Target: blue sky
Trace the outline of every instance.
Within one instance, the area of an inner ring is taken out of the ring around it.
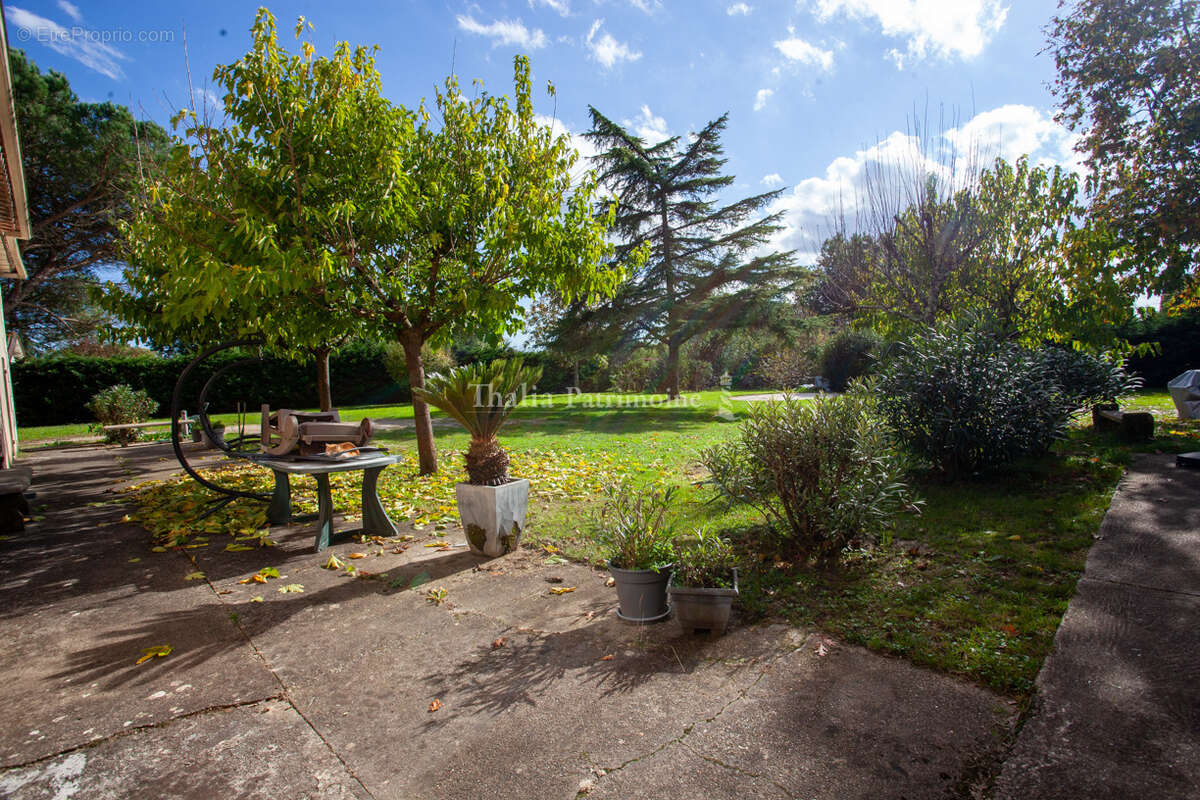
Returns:
[[[738,194],[785,188],[774,209],[784,212],[787,225],[776,244],[811,252],[813,236],[839,207],[853,207],[856,188],[872,164],[920,160],[922,152],[909,134],[914,117],[931,121],[932,140],[947,146],[974,145],[1012,157],[1028,151],[1040,162],[1073,164],[1072,137],[1053,121],[1053,61],[1042,51],[1052,0],[599,0],[509,0],[505,2],[342,2],[277,2],[270,5],[288,37],[296,16],[304,15],[315,25],[314,42],[323,54],[338,40],[380,45],[378,61],[387,95],[396,102],[413,107],[453,70],[465,81],[480,78],[493,93],[511,89],[511,56],[521,51],[532,58],[536,86],[554,82],[558,101],[540,97],[537,110],[575,135],[586,128],[589,103],[650,139],[694,130],[727,110],[730,116],[725,145]],[[199,94],[216,64],[234,60],[247,49],[256,4],[15,0],[5,6],[11,45],[23,48],[38,65],[65,73],[82,99],[125,102],[165,125],[172,109],[188,101],[187,60]]]

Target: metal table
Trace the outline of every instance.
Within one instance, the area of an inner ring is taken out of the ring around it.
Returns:
[[[271,524],[285,524],[293,521],[291,509],[290,475],[314,475],[318,486],[318,514],[315,540],[317,552],[327,548],[333,535],[333,506],[330,487],[329,475],[334,472],[363,471],[362,488],[362,532],[367,535],[394,536],[399,532],[386,513],[379,498],[377,489],[378,477],[385,468],[402,460],[403,455],[371,454],[335,461],[322,461],[280,458],[256,454],[250,457],[252,461],[273,471],[275,478],[275,486],[268,512],[268,519]]]

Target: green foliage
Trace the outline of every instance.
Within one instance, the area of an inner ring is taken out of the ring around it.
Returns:
[[[675,555],[672,582],[674,586],[705,588],[734,588],[734,571],[738,563],[736,554],[729,542],[707,528],[698,528],[694,534],[677,538],[675,544]]]
[[[1025,156],[1012,163],[997,158],[987,169],[948,168],[948,178],[919,175],[896,177],[886,173],[868,175],[868,194],[877,199],[861,233],[840,232],[824,241],[818,263],[821,275],[809,299],[818,311],[844,313],[891,339],[901,339],[935,323],[972,316],[991,315],[1003,336],[1019,339],[1030,346],[1046,341],[1106,346],[1114,340],[1113,325],[1128,318],[1138,289],[1127,277],[1118,243],[1103,221],[1085,219],[1078,178],[1068,170],[1031,165]]]
[[[605,499],[596,516],[596,526],[613,566],[621,569],[638,570],[661,570],[671,565],[674,554],[673,547],[676,529],[672,506],[676,495],[676,488],[656,486],[639,487],[623,481],[619,485],[607,487]]]
[[[105,320],[90,294],[98,282],[97,267],[118,262],[117,223],[130,213],[126,195],[135,179],[138,157],[153,163],[165,151],[166,133],[155,123],[135,120],[128,108],[117,104],[81,102],[61,72],[41,72],[20,50],[8,49],[9,64],[31,227],[31,238],[21,246],[22,258],[29,280],[6,282],[3,295],[5,320],[9,330],[18,334],[31,351],[42,351],[95,332]]]
[[[458,364],[452,351],[447,348],[435,348],[426,343],[421,350],[421,359],[427,373],[445,375],[455,368]],[[403,348],[398,342],[388,342],[383,349],[383,365],[388,375],[397,383],[408,383],[408,371]]]
[[[884,529],[896,514],[915,508],[910,491],[901,481],[904,463],[893,446],[890,432],[875,414],[865,393],[855,392],[820,398],[810,403],[791,398],[778,402],[754,404],[736,440],[704,450],[700,456],[720,497],[730,504],[747,504],[759,511],[772,526],[769,540],[759,543],[766,548],[776,548],[788,556],[834,559],[856,538],[884,538]]]
[[[866,374],[871,368],[877,351],[881,345],[879,339],[871,333],[845,329],[835,335],[825,343],[820,355],[820,374],[828,383],[830,390],[839,392],[845,391],[852,380]]]
[[[1166,383],[1188,369],[1197,368],[1200,363],[1200,309],[1178,314],[1169,314],[1142,309],[1143,314],[1120,329],[1120,336],[1132,345],[1158,345],[1155,349],[1131,354],[1127,363],[1129,369],[1142,377],[1147,387],[1165,387]]]
[[[1041,455],[1061,436],[1070,417],[1087,406],[1112,399],[1130,387],[1121,365],[1059,348],[1032,350],[998,337],[994,331],[973,322],[940,325],[897,345],[895,352],[882,369],[876,387],[880,409],[905,444],[928,461],[948,480],[1007,464],[1022,457]]]
[[[525,398],[530,388],[540,378],[540,368],[526,367],[522,358],[514,358],[510,360],[500,359],[487,364],[475,364],[454,368],[444,375],[430,376],[425,388],[414,388],[413,393],[431,405],[443,411],[460,423],[474,439],[493,439],[509,416]]]
[[[521,357],[508,360],[502,359],[486,364],[474,364],[456,368],[443,375],[430,375],[425,387],[412,388],[414,397],[442,410],[461,424],[471,434],[471,441],[465,455],[466,467],[471,483],[478,485],[497,485],[508,480],[508,456],[496,443],[496,436],[506,420],[524,399],[541,375],[541,368],[525,366]]]
[[[1200,302],[1200,287],[1196,273],[1200,243],[1200,159],[1196,159],[1197,112],[1200,107],[1200,37],[1200,5],[1188,0],[1073,0],[1061,3],[1050,27],[1050,48],[1054,54],[1059,77],[1053,88],[1061,104],[1060,120],[1082,136],[1079,148],[1092,172],[1090,182],[1094,196],[1090,213],[1110,226],[1124,247],[1122,266],[1134,274],[1142,291],[1167,295],[1187,306]]]
[[[127,385],[119,384],[107,388],[97,393],[88,404],[88,408],[101,426],[138,423],[148,420],[158,407],[158,403],[151,399],[144,390],[136,390]],[[106,441],[124,445],[137,440],[140,432],[136,429],[105,431]]]
[[[14,396],[17,418],[23,426],[51,425],[92,420],[86,400],[108,386],[123,383],[145,391],[164,409],[169,408],[175,382],[193,356],[100,358],[58,354],[47,357],[21,360],[12,364]],[[315,408],[318,400],[310,361],[267,356],[261,364],[231,371],[215,384],[209,396],[212,412],[233,412],[239,402],[246,404],[253,417],[263,402],[275,408]],[[361,343],[344,346],[331,357],[332,394],[341,406],[408,400],[408,380],[397,384],[380,367],[382,351],[379,345]],[[215,371],[253,353],[228,351],[210,362]],[[194,398],[200,389],[199,381],[185,388]]]

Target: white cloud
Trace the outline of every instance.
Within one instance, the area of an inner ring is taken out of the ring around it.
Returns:
[[[767,186],[776,186],[782,184],[783,180],[780,174],[776,173],[772,173],[764,176],[761,180],[762,183]]]
[[[570,15],[570,9],[569,0],[529,0],[529,7],[535,8],[540,5],[548,7],[564,17]]]
[[[23,41],[31,40],[44,45],[61,54],[77,61],[97,72],[115,80],[124,79],[124,74],[118,62],[129,58],[120,51],[102,41],[94,32],[77,28],[69,30],[56,22],[15,6],[9,6],[4,11],[10,23],[18,28],[24,35],[17,38]]]
[[[629,0],[629,4],[645,13],[650,14],[656,11],[662,7],[661,0]]]
[[[1079,137],[1054,120],[1052,116],[1034,107],[1026,105],[1009,104],[979,114],[961,126],[947,131],[945,136],[959,152],[978,152],[986,158],[997,155],[1011,162],[1023,155],[1029,155],[1031,162],[1041,166],[1059,165],[1080,173],[1084,171],[1080,154],[1073,150]]]
[[[833,65],[833,52],[814,45],[792,34],[790,38],[774,42],[774,46],[788,59],[809,66],[814,66],[826,71],[831,70]]]
[[[1072,147],[1077,138],[1045,113],[1031,106],[1007,105],[983,112],[940,137],[923,142],[916,136],[896,131],[873,146],[833,159],[822,174],[803,179],[771,205],[769,212],[783,211],[783,228],[772,243],[772,247],[814,252],[836,218],[843,215],[852,227],[856,214],[865,207],[864,189],[869,176],[890,184],[892,175],[906,185],[914,174],[935,174],[960,184],[974,179],[974,169],[984,167],[997,154],[1011,161],[1028,153],[1031,162],[1041,166],[1060,165],[1069,169],[1082,169]],[[946,166],[951,157],[960,160],[953,172]]]
[[[597,39],[596,35],[603,24],[604,19],[596,19],[593,24],[586,38],[586,44],[594,59],[607,69],[622,61],[636,61],[642,57],[642,53],[631,49],[626,44],[619,42],[609,34],[605,33]]]
[[[546,46],[547,39],[543,31],[539,29],[530,30],[519,20],[497,20],[489,24],[482,24],[469,15],[457,15],[458,27],[464,31],[488,37],[493,40],[493,46],[512,45],[531,50]]]
[[[892,49],[889,54],[901,68],[907,60],[918,60],[931,56],[946,58],[956,57],[968,59],[978,56],[1005,22],[1008,10],[1001,0],[815,0],[818,17],[827,20],[839,13],[855,19],[866,20],[875,18],[885,36],[906,40],[906,52]]]
[[[648,105],[644,104],[640,110],[640,114],[632,120],[623,120],[622,125],[642,139],[650,146],[657,144],[671,137],[664,117],[655,116]]]
[[[727,8],[726,12],[728,16],[741,15],[749,15],[753,10],[751,6],[744,2],[737,2]]]
[[[766,105],[768,99],[774,94],[774,90],[766,88],[757,90],[755,97],[755,100],[753,108],[756,111],[762,110]]]
[[[83,23],[83,16],[81,11],[78,6],[66,0],[58,0],[57,4],[58,8],[68,15],[75,23]]]

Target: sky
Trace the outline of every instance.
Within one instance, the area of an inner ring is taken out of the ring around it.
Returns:
[[[880,164],[925,163],[934,151],[998,153],[1010,158],[1027,153],[1037,162],[1078,168],[1073,136],[1054,121],[1053,58],[1045,52],[1045,28],[1056,4],[1051,0],[504,0],[498,2],[342,0],[331,2],[276,2],[269,5],[287,39],[301,14],[315,26],[312,37],[319,54],[330,54],[336,41],[379,46],[377,61],[386,94],[396,103],[414,107],[453,71],[465,83],[479,78],[491,93],[512,92],[512,56],[522,52],[532,59],[535,88],[553,82],[556,98],[538,92],[536,111],[568,134],[577,135],[588,128],[590,104],[651,142],[693,131],[727,111],[730,117],[723,141],[737,197],[782,188],[770,211],[783,213],[783,229],[772,244],[809,255],[836,213],[853,213],[864,174]],[[63,72],[84,101],[114,100],[162,124],[191,97],[212,103],[211,76],[215,65],[235,61],[247,48],[257,3],[15,0],[4,3],[9,40],[42,68]],[[912,134],[923,128],[923,145]]]

